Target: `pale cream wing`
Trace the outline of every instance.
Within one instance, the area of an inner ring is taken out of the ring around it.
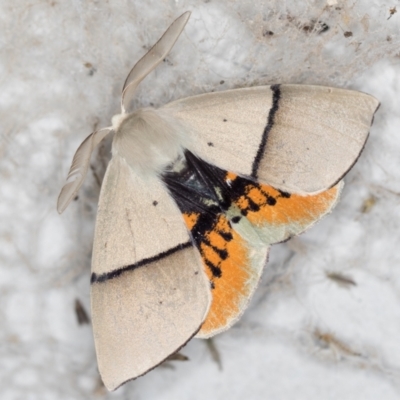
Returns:
[[[196,96],[169,103],[161,109],[177,119],[190,136],[192,143],[191,150],[201,158],[226,170],[253,177],[263,182],[285,191],[305,194],[318,193],[335,185],[346,173],[358,158],[368,136],[374,113],[380,103],[372,96],[355,91],[319,86],[293,85],[274,85],[233,90]]]
[[[204,273],[198,252],[192,245],[180,212],[161,182],[155,177],[141,177],[133,174],[124,160],[118,156],[114,156],[110,163],[102,186],[96,227],[92,265],[92,315],[94,336],[100,373],[107,388],[112,391],[125,382],[148,372],[185,344],[200,328],[207,315],[211,300],[210,284]]]

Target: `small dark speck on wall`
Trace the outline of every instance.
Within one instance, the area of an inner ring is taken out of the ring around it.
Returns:
[[[75,303],[74,306],[77,319],[79,325],[86,324],[90,323],[90,321],[87,313],[84,307],[80,301],[79,299],[75,299]]]
[[[264,37],[273,36],[274,34],[275,33],[269,30],[265,29],[262,34]]]
[[[302,30],[306,33],[310,34],[311,33],[315,33],[320,34],[324,33],[330,29],[330,27],[325,23],[321,21],[312,20],[307,24],[302,25]]]
[[[96,71],[96,69],[90,62],[86,62],[85,64],[84,62],[84,66],[89,69],[89,73],[88,74],[89,76],[93,76]]]

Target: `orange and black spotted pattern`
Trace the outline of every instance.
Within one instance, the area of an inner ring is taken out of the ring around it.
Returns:
[[[267,247],[272,244],[286,239],[293,235],[301,232],[330,209],[338,196],[339,190],[334,188],[315,196],[305,196],[293,195],[236,175],[209,164],[186,151],[184,165],[178,172],[170,171],[165,172],[162,177],[168,189],[181,211],[194,243],[201,255],[204,267],[210,282],[213,298],[209,313],[200,331],[201,336],[210,336],[228,325],[240,315],[256,287],[260,274],[266,261]],[[255,245],[247,241],[239,234],[236,226],[244,217],[249,221],[252,229],[258,230],[256,234],[260,234],[260,240],[265,246],[265,251],[260,253],[266,256],[254,262]]]
[[[226,216],[222,213],[217,216],[213,216],[209,214],[189,213],[184,213],[184,219],[200,252],[205,269],[212,289],[213,299],[209,313],[200,333],[206,335],[227,325],[240,313],[251,294],[251,287],[248,283],[252,280],[253,273],[250,267],[251,261],[249,257],[249,251],[246,243],[232,227]]]
[[[272,244],[287,239],[292,235],[300,233],[330,210],[336,201],[340,193],[340,186],[336,186],[319,194],[304,196],[281,191],[270,186],[247,180],[228,171],[226,178],[232,189],[232,192],[236,194],[232,200],[233,204],[240,209],[241,215],[246,216],[253,226],[271,230],[271,241],[267,244]],[[274,228],[278,226],[286,226],[287,236],[273,241]]]

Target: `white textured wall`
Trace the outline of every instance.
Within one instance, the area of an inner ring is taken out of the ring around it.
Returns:
[[[370,0],[261,1],[221,0],[200,1],[96,0],[92,1],[2,0],[0,4],[0,387],[0,399],[166,399],[292,399],[391,400],[400,398],[400,5],[398,1]],[[233,329],[215,338],[214,343],[221,356],[221,371],[204,341],[195,340],[182,350],[191,361],[173,363],[174,368],[160,368],[108,395],[98,376],[90,324],[78,325],[73,305],[77,297],[89,312],[90,259],[99,184],[110,154],[107,144],[101,146],[78,198],[61,217],[54,207],[76,147],[95,127],[108,126],[111,116],[118,112],[120,91],[128,71],[177,16],[190,9],[193,17],[167,60],[141,84],[136,100],[136,106],[161,105],[176,98],[217,90],[268,83],[310,83],[347,87],[371,93],[382,101],[364,153],[346,180],[347,184],[337,209],[309,232],[285,244],[274,247],[261,284],[246,314]],[[339,282],[332,273],[340,274],[355,283]],[[388,18],[396,3],[399,11]]]

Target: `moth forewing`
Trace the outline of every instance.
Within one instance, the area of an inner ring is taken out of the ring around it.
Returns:
[[[316,194],[328,189],[338,183],[357,160],[368,136],[373,116],[380,103],[374,97],[360,92],[321,86],[295,85],[274,85],[231,90],[200,95],[178,100],[168,104],[162,108],[179,120],[191,134],[196,154],[201,158],[226,170],[251,177],[285,191],[302,194]]]
[[[93,329],[100,372],[107,389],[113,390],[126,381],[148,372],[185,344],[199,329],[206,317],[211,301],[210,284],[205,275],[198,252],[192,245],[178,208],[157,176],[135,174],[125,160],[115,154],[108,166],[101,190],[95,234],[92,263],[92,311]]]

